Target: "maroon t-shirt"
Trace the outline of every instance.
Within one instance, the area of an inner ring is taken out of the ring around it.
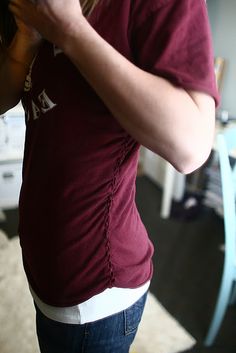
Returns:
[[[30,284],[39,297],[48,304],[58,306],[67,306],[77,304],[110,287],[136,288],[144,283],[152,277],[152,262],[153,248],[135,205],[135,181],[139,149],[139,145],[121,126],[66,56],[57,48],[45,41],[33,63],[26,81],[23,103],[26,111],[26,136],[22,186],[20,198],[20,216],[19,231],[25,269]],[[218,100],[213,67],[213,60],[207,12],[204,0],[101,0],[88,20],[101,36],[122,54],[136,65],[149,72],[165,77],[178,86],[206,92]]]

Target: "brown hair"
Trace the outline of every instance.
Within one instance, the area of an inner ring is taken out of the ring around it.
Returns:
[[[9,46],[14,36],[17,29],[17,27],[13,16],[9,10],[8,11],[8,6],[9,0],[0,0],[0,44],[4,47],[5,47]],[[100,0],[80,0],[82,11],[85,16],[88,16],[92,11],[96,5]]]
[[[100,0],[80,0],[81,5],[83,14],[86,16],[90,14],[96,5],[99,1]]]

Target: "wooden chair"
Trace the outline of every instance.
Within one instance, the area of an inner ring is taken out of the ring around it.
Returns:
[[[225,314],[227,307],[235,301],[236,297],[236,217],[236,166],[232,167],[230,161],[230,154],[232,150],[236,148],[236,128],[226,128],[225,131],[217,136],[217,147],[219,159],[223,201],[224,221],[225,243],[225,253],[223,275],[216,305],[213,317],[204,344],[208,346],[212,345],[219,330]]]

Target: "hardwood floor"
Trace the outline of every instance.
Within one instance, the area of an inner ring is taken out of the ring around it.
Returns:
[[[151,239],[155,247],[154,266],[154,274],[151,286],[151,291],[165,307],[196,339],[198,344],[187,353],[236,353],[236,304],[228,309],[221,329],[213,346],[209,348],[204,347],[202,343],[206,334],[214,308],[222,273],[224,254],[222,247],[224,236],[223,221],[212,210],[202,207],[198,211],[194,218],[188,219],[179,213],[177,218],[172,217],[167,220],[160,219],[161,190],[151,181],[145,175],[137,178],[137,195],[136,200],[139,211]]]

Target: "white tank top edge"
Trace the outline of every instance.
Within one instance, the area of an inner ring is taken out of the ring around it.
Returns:
[[[30,286],[30,291],[35,302],[40,311],[48,318],[60,322],[70,324],[83,324],[96,321],[117,313],[126,309],[131,306],[146,293],[150,285],[150,280],[143,285],[135,289],[125,288],[116,288],[118,287],[109,288],[78,305],[67,307],[57,307],[46,304],[39,298]]]

